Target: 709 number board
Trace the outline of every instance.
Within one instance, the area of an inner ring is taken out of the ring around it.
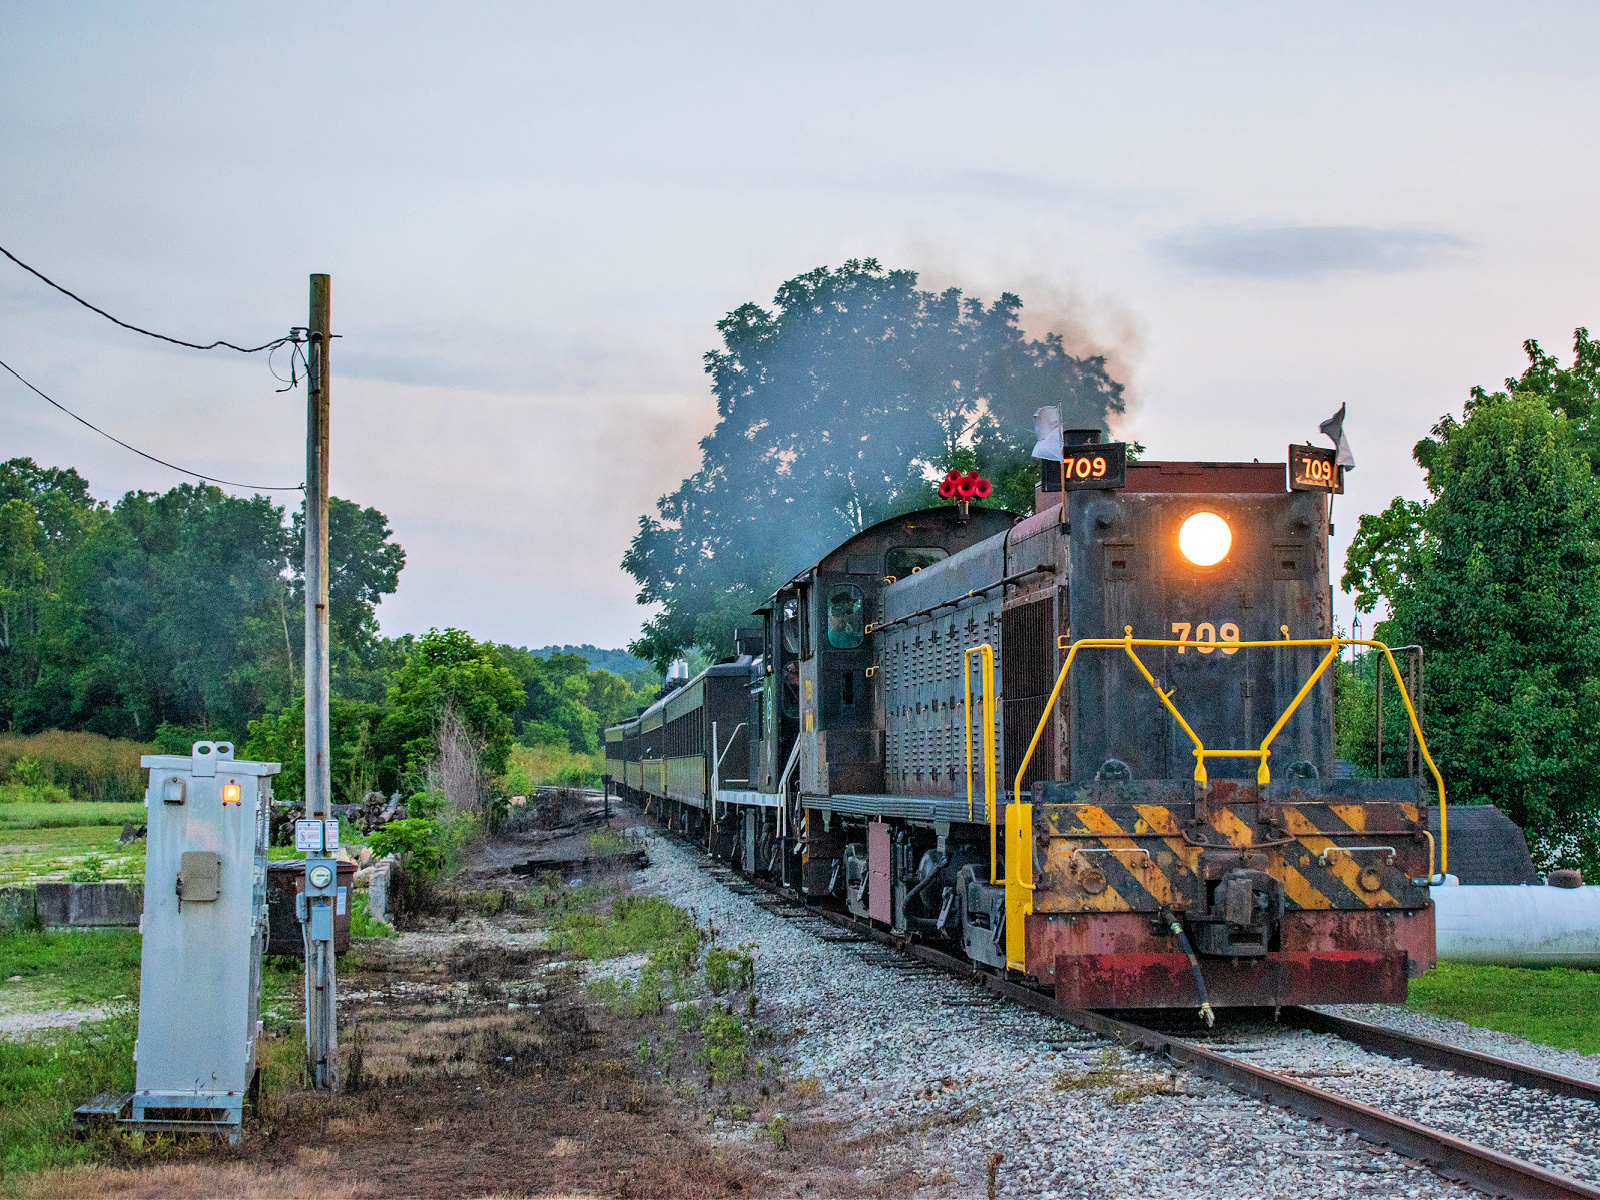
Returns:
[[[1126,443],[1087,443],[1066,448],[1059,466],[1046,460],[1042,465],[1041,486],[1044,491],[1073,490],[1103,490],[1120,489],[1126,486]]]
[[[1288,449],[1289,456],[1290,488],[1296,491],[1325,491],[1337,494],[1343,494],[1343,469],[1336,464],[1336,451],[1330,448],[1291,444]]]

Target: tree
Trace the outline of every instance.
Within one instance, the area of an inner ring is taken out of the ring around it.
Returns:
[[[281,614],[290,542],[281,511],[265,497],[233,498],[214,486],[184,484],[165,493],[129,492],[114,507],[115,522],[85,565],[94,577],[90,621],[99,631],[103,647],[100,659],[86,668],[102,678],[113,662],[123,675],[118,689],[126,717],[137,731],[148,732],[163,722],[219,729],[238,739],[252,716],[287,703],[293,690],[293,665],[282,645]]]
[[[1580,443],[1585,433],[1581,419],[1554,411],[1550,397],[1578,390],[1540,365],[1541,387],[1528,392],[1473,392],[1461,421],[1447,415],[1414,450],[1433,500],[1421,507],[1393,504],[1385,513],[1364,517],[1343,580],[1366,612],[1385,598],[1393,615],[1379,626],[1383,641],[1420,643],[1427,653],[1428,738],[1454,801],[1498,803],[1523,827],[1546,865],[1569,859],[1592,871],[1600,867],[1600,490]],[[1538,348],[1529,343],[1530,359],[1539,367]]]
[[[1069,426],[1102,428],[1108,415],[1123,411],[1122,386],[1106,375],[1104,359],[1069,356],[1058,336],[1028,341],[1017,326],[1022,300],[1008,292],[989,306],[952,288],[939,293],[917,290],[914,271],[885,271],[875,259],[813,270],[781,285],[770,310],[749,302],[717,322],[723,345],[705,356],[720,419],[701,443],[702,467],[644,517],[622,565],[639,582],[639,602],[664,606],[629,649],[663,669],[685,647],[698,644],[717,654],[732,653],[732,628],[749,622],[750,609],[784,580],[841,540],[879,520],[935,502],[934,479],[950,466],[972,464],[999,484],[998,498],[1032,507],[1032,411],[1059,403]]]
[[[432,754],[437,725],[449,707],[473,738],[483,742],[482,768],[490,774],[503,774],[512,740],[512,717],[524,700],[524,691],[513,674],[500,663],[498,649],[490,643],[478,643],[462,630],[448,628],[442,631],[435,629],[417,639],[410,657],[396,674],[388,692],[389,713],[381,720],[376,738],[390,750],[384,765],[385,770],[417,772]]]
[[[77,559],[108,518],[106,506],[90,498],[87,481],[74,470],[38,467],[31,459],[15,458],[0,465],[0,727],[32,732],[53,725],[71,726],[78,707],[73,675],[88,646],[83,627],[82,576]]]
[[[590,669],[588,660],[577,654],[555,651],[539,657],[524,648],[500,646],[500,661],[517,679],[524,691],[524,701],[512,718],[515,739],[525,745],[553,745],[584,754],[598,751],[601,732],[606,726],[632,714],[657,692],[653,684],[637,690],[626,680],[604,669]]]
[[[335,671],[357,685],[372,670],[380,656],[376,609],[383,596],[395,594],[406,557],[403,547],[392,541],[393,532],[382,511],[330,496],[328,529],[330,658]],[[293,593],[298,605],[303,605],[304,534],[303,510],[293,513]]]
[[[376,705],[331,696],[329,703],[331,774],[335,792],[343,803],[360,803],[368,789],[387,791],[399,786],[398,774],[393,770],[381,771],[378,763],[387,756],[377,741],[377,730],[384,712]],[[305,797],[305,710],[303,693],[278,713],[269,713],[248,723],[249,735],[240,756],[249,760],[281,763],[282,771],[274,778],[274,790],[281,800]]]

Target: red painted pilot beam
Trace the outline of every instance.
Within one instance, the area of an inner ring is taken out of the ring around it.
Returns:
[[[1360,1003],[1404,1003],[1407,997],[1407,954],[1403,951],[1285,951],[1254,958],[1200,958],[1209,1003],[1214,1007]],[[1055,992],[1059,1004],[1076,1009],[1129,1009],[1197,1006],[1200,1002],[1188,957],[1180,953],[1123,953],[1119,954],[1059,955],[1056,960]]]

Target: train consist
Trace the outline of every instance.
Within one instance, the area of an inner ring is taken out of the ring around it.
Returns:
[[[606,730],[606,769],[617,790],[722,858],[901,934],[958,948],[977,965],[1049,988],[1074,1008],[1212,1007],[1404,1001],[1408,979],[1433,965],[1434,931],[1428,888],[1444,865],[1417,780],[1334,779],[1332,664],[1346,642],[1334,637],[1328,555],[1330,462],[1297,446],[1286,463],[1123,462],[1123,448],[1081,434],[1046,471],[1033,517],[955,503],[894,518],[860,532],[784,584],[757,613],[763,624],[737,632],[739,656],[710,667],[629,721]]]

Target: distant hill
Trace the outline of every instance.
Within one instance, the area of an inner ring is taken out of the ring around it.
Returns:
[[[589,644],[576,645],[548,646],[531,650],[531,654],[536,657],[547,657],[555,653],[577,654],[587,660],[591,669],[603,669],[624,677],[631,677],[641,672],[659,680],[659,675],[651,664],[622,649],[601,649]]]

